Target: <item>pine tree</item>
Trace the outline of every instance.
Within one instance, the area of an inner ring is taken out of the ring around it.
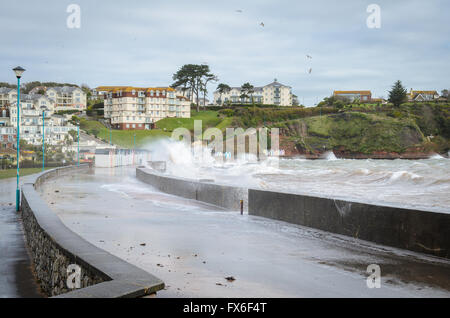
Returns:
[[[393,103],[394,106],[397,107],[399,106],[407,100],[407,91],[402,85],[401,81],[399,79],[393,86],[391,91],[389,91],[389,102]]]

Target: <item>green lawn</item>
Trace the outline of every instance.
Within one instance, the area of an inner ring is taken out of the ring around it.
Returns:
[[[0,170],[0,179],[4,179],[9,178],[16,177],[16,168],[12,169]],[[20,175],[21,177],[24,176],[41,172],[42,170],[42,168],[21,168],[20,171]],[[46,170],[49,169],[54,169],[52,168],[46,168]]]
[[[193,131],[194,127],[194,120],[201,120],[203,129],[211,127],[214,127],[219,124],[222,120],[218,115],[218,111],[201,111],[199,112],[195,111],[191,111],[191,118],[166,118],[161,120],[156,123],[157,128],[167,132],[171,132],[175,129],[181,127],[187,128],[188,130]]]
[[[133,148],[134,144],[134,135],[136,135],[136,147],[139,147],[152,140],[159,138],[171,136],[169,132],[165,132],[161,130],[114,130],[114,128],[111,132],[112,143],[121,147]],[[110,135],[110,130],[101,123],[97,121],[93,120],[89,120],[81,119],[81,128],[88,133],[92,134],[105,141],[109,143]]]

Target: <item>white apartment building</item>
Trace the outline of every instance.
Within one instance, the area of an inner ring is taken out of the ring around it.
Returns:
[[[220,94],[217,90],[214,93],[214,105],[222,105],[228,103],[234,104],[237,103],[251,103],[253,97],[253,102],[257,104],[287,106],[293,106],[293,95],[291,87],[280,83],[275,78],[273,83],[260,87],[254,87],[254,92],[248,98],[240,97],[243,93],[241,87],[232,87],[229,92]]]
[[[0,87],[0,108],[9,106],[11,102],[12,101],[17,100],[17,89],[12,88]]]
[[[175,89],[168,87],[153,87],[148,88],[128,87],[119,86],[119,87],[104,86],[97,88],[97,91],[104,91],[108,89],[104,102],[104,117],[109,118],[112,126],[117,129],[127,130],[130,129],[151,129],[155,127],[155,123],[160,120],[167,117],[190,118],[190,103],[188,99],[182,96],[177,96]]]
[[[66,86],[62,87],[51,87],[46,90],[45,95],[55,101],[55,112],[62,110],[79,110],[81,111],[86,110],[87,103],[87,99],[86,95],[83,90],[78,87],[73,87]]]
[[[56,145],[64,141],[70,130],[76,130],[76,127],[66,121],[61,121],[61,117],[55,118],[52,117],[55,107],[55,101],[43,95],[33,94],[34,95],[21,94],[20,111],[20,139],[34,145],[42,145],[43,119],[43,111],[45,111],[45,144]],[[10,104],[9,110],[10,114],[10,119],[9,126],[14,129],[14,133],[16,132],[17,122],[17,102],[15,101]]]

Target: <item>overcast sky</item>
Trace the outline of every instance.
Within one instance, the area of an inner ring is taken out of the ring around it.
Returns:
[[[384,1],[344,0],[285,1],[275,0],[234,1],[194,0],[137,1],[49,0],[2,0],[0,4],[0,29],[2,33],[0,44],[0,81],[15,82],[12,67],[19,65],[27,69],[22,81],[55,81],[87,84],[91,87],[106,85],[164,86],[172,84],[172,75],[182,65],[188,63],[207,63],[221,81],[235,87],[247,81],[256,86],[268,84],[276,77],[279,82],[291,86],[301,102],[312,105],[335,90],[370,89],[375,97],[382,96],[387,97],[387,91],[396,79],[401,79],[407,88],[440,90],[450,87],[450,25],[449,20],[450,0],[388,0]],[[381,29],[367,28],[367,6],[374,3],[381,7]],[[67,6],[73,3],[81,7],[81,28],[67,28]],[[217,85],[211,85],[210,92]]]

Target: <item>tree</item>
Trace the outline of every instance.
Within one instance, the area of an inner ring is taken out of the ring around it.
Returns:
[[[203,102],[204,108],[206,105],[206,95],[208,91],[207,88],[207,84],[210,82],[216,82],[219,80],[218,77],[213,74],[207,74],[205,77],[204,83],[202,85],[203,98]]]
[[[16,84],[12,84],[5,82],[0,82],[0,87],[15,88],[17,88],[17,85]]]
[[[248,83],[244,83],[241,87],[241,98],[251,98],[251,102],[253,105],[253,100],[254,86],[247,82]]]
[[[72,129],[70,130],[69,130],[68,134],[70,135],[73,141],[77,142],[78,140],[78,132]]]
[[[231,91],[231,87],[229,85],[222,83],[220,83],[217,87],[217,91],[219,92],[220,96],[220,102],[223,106],[222,95],[222,94],[226,94],[230,92]]]
[[[185,64],[172,77],[175,82],[170,86],[174,88],[182,87],[183,91],[189,89],[191,93],[191,103],[193,100],[193,96],[196,95],[196,101],[197,111],[199,111],[199,94],[207,83],[208,82],[217,79],[214,74],[211,73],[208,65]]]
[[[90,87],[86,84],[82,83],[84,84],[81,84],[81,88],[82,90],[86,95],[88,99],[90,98],[92,94],[91,91]]]
[[[396,107],[398,107],[407,100],[407,91],[402,85],[401,81],[399,79],[393,86],[391,91],[389,91],[389,102],[390,102]]]
[[[441,96],[445,98],[450,101],[450,97],[449,90],[447,89],[445,89],[441,91]]]

